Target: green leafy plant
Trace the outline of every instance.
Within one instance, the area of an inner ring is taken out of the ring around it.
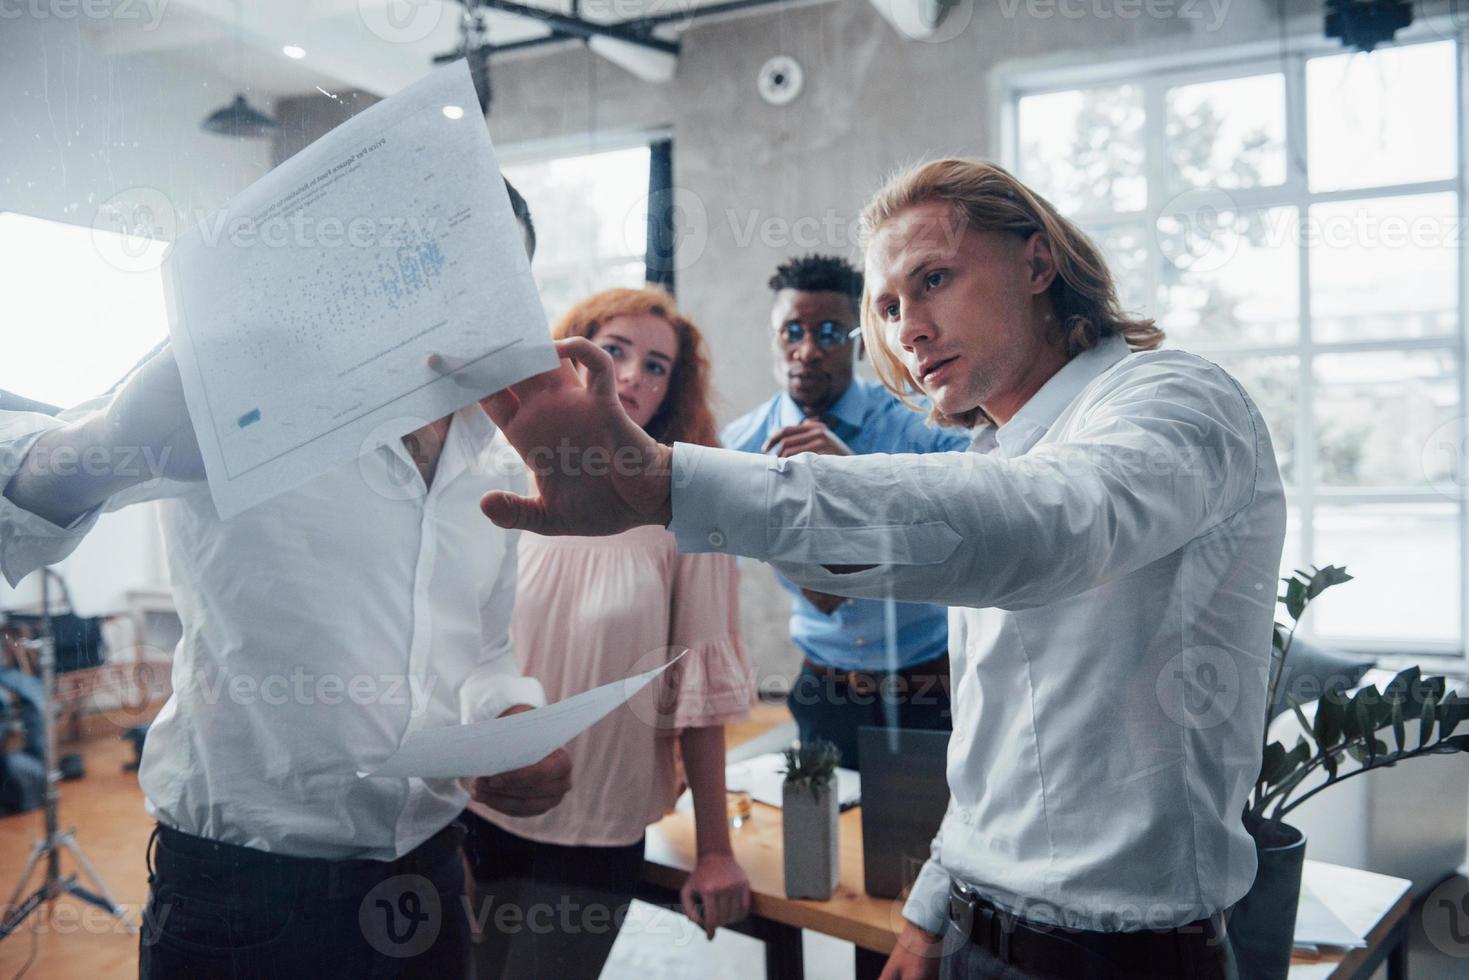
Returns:
[[[811,744],[804,744],[784,750],[785,767],[783,771],[785,784],[809,791],[814,799],[818,798],[820,792],[832,784],[840,759],[840,751],[831,741],[818,740]]]
[[[1353,692],[1329,689],[1315,703],[1314,719],[1309,718],[1303,705],[1288,695],[1287,700],[1303,732],[1289,750],[1281,741],[1269,742],[1267,717],[1262,766],[1244,816],[1246,825],[1256,837],[1268,841],[1282,838],[1282,819],[1311,797],[1346,779],[1416,757],[1469,751],[1469,733],[1454,735],[1455,730],[1469,715],[1469,699],[1447,689],[1444,676],[1425,677],[1416,665],[1400,672],[1381,691],[1373,684]],[[1275,624],[1268,703],[1273,703],[1297,627],[1310,603],[1328,589],[1353,579],[1344,567],[1330,566],[1297,572],[1284,580],[1286,590],[1279,598],[1292,622]],[[1301,787],[1315,776],[1322,778],[1300,793]]]

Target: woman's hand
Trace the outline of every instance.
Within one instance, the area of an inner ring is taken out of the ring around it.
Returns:
[[[750,908],[750,888],[748,878],[731,853],[716,852],[700,856],[692,873],[680,892],[681,902],[686,915],[695,923],[704,929],[708,938],[712,939],[717,928],[739,921],[747,916]]]

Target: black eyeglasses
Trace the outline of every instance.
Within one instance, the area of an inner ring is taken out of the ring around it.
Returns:
[[[845,345],[861,334],[861,326],[850,329],[835,321],[826,320],[816,326],[812,332],[816,344],[823,349],[832,349]],[[798,346],[805,338],[807,331],[799,322],[792,321],[779,328],[777,334],[782,344],[788,347]]]

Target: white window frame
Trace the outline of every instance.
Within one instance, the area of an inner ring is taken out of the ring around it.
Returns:
[[[1469,108],[1463,95],[1469,75],[1469,26],[1457,33],[1456,62],[1459,83],[1455,90],[1460,155],[1456,175],[1445,180],[1312,193],[1306,177],[1306,62],[1314,57],[1343,53],[1340,43],[1321,37],[1319,21],[1311,21],[1273,41],[1218,49],[1213,52],[1161,53],[1101,63],[1063,64],[1054,59],[1002,64],[990,73],[992,141],[1004,166],[1019,171],[1018,101],[1021,97],[1124,82],[1142,87],[1148,202],[1143,212],[1066,215],[1088,229],[1139,221],[1144,229],[1152,229],[1171,198],[1164,141],[1165,92],[1176,85],[1268,73],[1284,73],[1286,106],[1286,177],[1279,186],[1227,190],[1242,210],[1295,207],[1298,221],[1307,222],[1310,205],[1447,192],[1457,193],[1459,229],[1465,227],[1469,163]],[[1294,344],[1228,345],[1230,356],[1298,355],[1299,390],[1295,437],[1297,459],[1315,460],[1316,438],[1312,409],[1316,384],[1311,367],[1316,354],[1382,351],[1447,350],[1456,358],[1460,420],[1469,414],[1469,247],[1458,251],[1459,332],[1443,337],[1320,343],[1311,337],[1308,235],[1297,235],[1300,335]],[[1469,487],[1461,487],[1458,504],[1460,643],[1386,642],[1329,636],[1328,642],[1365,654],[1442,658],[1440,666],[1469,669]],[[1343,505],[1442,502],[1444,496],[1430,486],[1398,492],[1317,487],[1314,466],[1300,465],[1287,492],[1288,503],[1301,514],[1300,554],[1315,556],[1314,514],[1318,505]],[[1420,22],[1401,34],[1396,47],[1456,38],[1454,32]],[[1159,258],[1156,237],[1147,235],[1149,254],[1145,295],[1156,305]]]

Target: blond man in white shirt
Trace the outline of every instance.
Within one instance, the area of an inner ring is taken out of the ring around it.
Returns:
[[[1285,524],[1284,497],[1269,437],[1257,408],[1228,373],[1198,356],[1155,349],[1162,333],[1122,314],[1103,258],[1072,223],[1001,168],[979,161],[941,160],[897,176],[869,204],[864,330],[878,370],[895,390],[919,389],[939,413],[977,426],[969,454],[764,459],[696,446],[652,446],[616,410],[609,364],[592,345],[563,342],[561,352],[585,370],[548,373],[487,399],[485,405],[521,455],[564,442],[643,461],[639,467],[537,471],[537,499],[492,491],[482,505],[495,523],[545,533],[611,533],[639,523],[668,523],[684,551],[721,550],[769,561],[798,584],[825,593],[950,604],[955,726],[948,759],[951,806],[903,913],[906,923],[883,980],[918,978],[1235,977],[1222,914],[1248,890],[1256,860],[1240,814],[1258,767],[1273,606]]]
[[[464,976],[470,969],[459,817],[469,796],[456,780],[358,778],[392,753],[405,735],[422,728],[496,716],[545,703],[539,682],[521,675],[508,634],[516,581],[516,536],[485,524],[474,506],[486,482],[508,489],[524,482],[490,420],[473,404],[225,522],[214,511],[171,351],[164,345],[111,393],[55,417],[0,411],[0,569],[11,582],[71,551],[105,510],[158,499],[183,638],[173,660],[173,694],[150,728],[138,777],[159,830],[149,848],[150,900],[140,941],[141,977]],[[570,786],[570,759],[562,749],[533,766],[474,784],[475,799],[514,816],[538,815],[558,803]],[[535,240],[524,200],[509,189],[530,252]]]

